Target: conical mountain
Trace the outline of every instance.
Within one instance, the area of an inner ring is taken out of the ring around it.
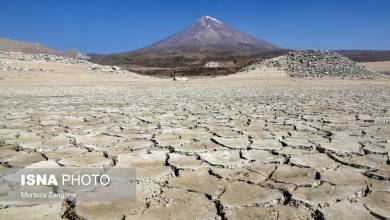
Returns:
[[[191,25],[184,29],[162,40],[143,48],[130,52],[106,55],[90,54],[92,61],[102,64],[117,65],[128,67],[135,65],[151,67],[185,67],[201,65],[210,58],[225,58],[241,56],[249,56],[260,53],[272,51],[279,48],[268,42],[240,32],[223,22],[215,18],[208,16],[202,16]]]
[[[272,50],[277,48],[276,46],[263,40],[254,37],[240,32],[231,27],[223,22],[209,16],[201,16],[195,23],[183,30],[165,39],[155,43],[145,48],[135,51],[138,52],[148,52],[156,54],[163,53],[178,53],[180,54],[188,52],[192,52],[209,53],[213,54],[215,53],[224,52],[230,55],[251,55],[251,53],[257,53]]]

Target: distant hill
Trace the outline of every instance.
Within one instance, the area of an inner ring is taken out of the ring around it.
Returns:
[[[49,54],[63,56],[75,58],[86,58],[86,56],[85,56],[78,51],[73,49],[65,52],[61,52],[57,50],[49,48],[41,44],[15,40],[4,38],[0,38],[0,51],[10,51],[26,53],[31,54]]]

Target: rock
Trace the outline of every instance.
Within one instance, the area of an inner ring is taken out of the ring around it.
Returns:
[[[176,81],[187,81],[190,79],[186,77],[173,77],[173,80]]]

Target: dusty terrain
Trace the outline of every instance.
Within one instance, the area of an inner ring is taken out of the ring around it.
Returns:
[[[370,69],[383,74],[390,75],[390,61],[383,61],[379,62],[369,62],[361,63],[365,66]]]
[[[31,71],[0,70],[0,154],[2,169],[33,166],[97,167],[101,166],[118,167],[135,167],[137,171],[137,200],[124,203],[93,203],[69,201],[31,205],[22,203],[0,202],[0,219],[215,219],[381,219],[390,218],[390,80],[318,80],[292,79],[282,72],[255,73],[251,72],[216,78],[191,79],[187,82],[157,79],[130,74],[120,74],[92,72],[82,64],[70,64],[51,61],[33,61],[13,60],[12,65],[31,68]],[[7,192],[7,188],[2,185],[0,195]]]

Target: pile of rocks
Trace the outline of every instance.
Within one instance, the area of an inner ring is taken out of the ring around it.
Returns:
[[[101,65],[89,62],[85,57],[75,58],[66,57],[62,56],[45,54],[28,54],[17,52],[8,52],[0,51],[0,70],[9,71],[17,71],[21,72],[36,71],[43,71],[48,72],[47,70],[27,68],[28,67],[18,67],[14,66],[11,60],[28,61],[38,61],[53,62],[57,62],[71,64],[82,64],[82,68],[88,71],[97,72],[103,72],[111,73],[124,74],[131,73],[126,70],[124,70],[119,67],[115,66],[111,66]]]
[[[204,66],[206,68],[215,68],[222,67],[221,63],[213,61],[209,61],[211,62],[207,62]]]
[[[246,70],[267,67],[277,68],[286,72],[292,77],[329,77],[352,78],[358,78],[367,79],[379,76],[374,72],[367,69],[363,66],[337,53],[329,51],[311,50],[301,50],[288,53],[288,54],[267,60],[247,67]]]
[[[58,62],[76,64],[85,63],[89,62],[85,59],[79,58],[81,59],[79,59],[67,57],[55,55],[43,54],[27,54],[19,52],[10,52],[0,51],[0,58],[7,59],[13,59],[23,61],[35,61],[39,60],[46,61],[54,61]]]
[[[100,65],[98,64],[88,62],[89,65],[86,67],[88,71],[99,72],[105,72],[114,73],[123,74],[130,73],[126,70],[124,70],[117,66]]]

